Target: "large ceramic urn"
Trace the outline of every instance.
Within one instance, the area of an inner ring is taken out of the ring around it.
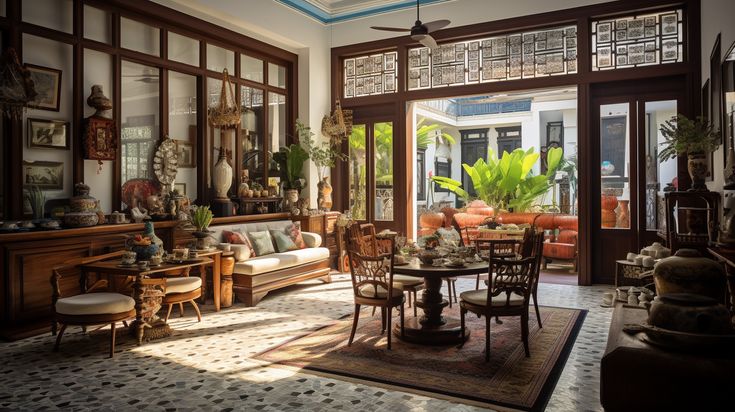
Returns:
[[[228,192],[232,184],[233,170],[228,161],[227,160],[226,151],[223,146],[220,150],[220,154],[217,162],[215,165],[213,175],[213,185],[215,193],[215,197],[221,199],[228,199]]]
[[[661,295],[671,293],[690,293],[710,297],[720,302],[724,302],[726,291],[726,276],[722,266],[713,260],[701,256],[698,251],[691,249],[680,249],[672,256],[661,260],[655,265],[653,275],[657,294]]]
[[[71,212],[64,215],[64,224],[68,227],[86,227],[96,225],[99,221],[99,217],[96,212],[98,203],[96,199],[89,195],[90,189],[88,185],[80,182],[74,185],[74,196],[69,201]]]

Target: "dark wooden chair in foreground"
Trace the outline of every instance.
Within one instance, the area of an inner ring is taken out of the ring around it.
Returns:
[[[461,329],[465,329],[465,316],[469,311],[479,316],[486,316],[486,331],[485,358],[488,362],[490,358],[491,317],[519,316],[521,320],[521,335],[526,356],[530,356],[528,339],[529,331],[528,323],[529,313],[529,304],[538,272],[535,268],[540,265],[541,251],[540,252],[541,242],[535,241],[536,252],[534,256],[513,260],[491,257],[489,263],[490,271],[493,275],[488,289],[483,289],[463,292],[460,296]],[[542,240],[542,236],[533,238]]]
[[[381,308],[382,322],[381,335],[387,331],[387,348],[391,350],[391,324],[393,308],[398,307],[400,312],[401,331],[403,331],[405,297],[402,289],[394,287],[393,270],[393,253],[387,253],[372,255],[367,255],[360,252],[359,239],[350,236],[348,231],[346,242],[355,302],[355,311],[348,345],[352,344],[359,320],[360,311],[362,305],[377,307]]]
[[[80,279],[80,273],[79,266],[87,263],[119,257],[123,252],[115,252],[109,254],[73,259],[60,266],[54,268],[51,281],[53,290],[52,301],[53,320],[51,333],[56,334],[57,325],[61,325],[53,350],[57,352],[66,327],[71,325],[84,327],[111,324],[111,334],[109,356],[113,358],[116,333],[116,323],[135,318],[135,300],[129,296],[118,293],[108,292],[108,281],[100,279],[87,289],[85,279]],[[74,295],[62,296],[62,284],[67,284],[71,280],[82,286],[83,293]]]

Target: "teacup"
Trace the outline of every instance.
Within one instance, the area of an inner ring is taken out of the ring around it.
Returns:
[[[603,306],[612,306],[613,304],[614,298],[614,294],[610,292],[607,292],[603,294],[602,301]]]
[[[151,266],[157,266],[161,264],[162,260],[163,259],[159,256],[152,256],[149,260]]]
[[[616,289],[617,295],[617,299],[623,301],[627,301],[628,299],[628,291],[624,289]]]
[[[147,261],[139,261],[138,264],[138,269],[143,270],[144,270],[148,269],[149,265],[149,262]]]
[[[637,254],[631,252],[627,254],[626,259],[629,261],[633,262],[637,256]]]
[[[124,265],[131,265],[135,264],[137,256],[135,252],[132,252],[128,251],[123,254],[121,258],[123,266]]]
[[[177,249],[173,249],[174,258],[177,259],[185,259],[188,257],[189,253],[189,249],[187,248],[179,248]]]
[[[197,259],[199,257],[198,252],[191,250],[193,251],[189,251],[188,258],[191,259]]]

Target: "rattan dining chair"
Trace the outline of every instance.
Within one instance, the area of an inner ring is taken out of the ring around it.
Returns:
[[[351,275],[355,304],[355,309],[352,328],[348,342],[348,347],[352,344],[359,320],[362,305],[377,307],[381,309],[382,334],[387,332],[387,350],[391,349],[392,335],[391,331],[392,315],[393,308],[398,307],[400,314],[400,329],[402,334],[404,329],[404,311],[405,297],[402,289],[394,287],[393,264],[393,253],[387,253],[371,255],[364,254],[359,243],[359,238],[347,235],[346,238],[347,252]]]

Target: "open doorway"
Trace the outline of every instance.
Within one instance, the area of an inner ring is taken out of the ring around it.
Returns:
[[[466,96],[410,102],[408,119],[414,123],[413,149],[416,154],[413,169],[415,188],[412,201],[416,212],[413,216],[414,239],[432,228],[422,226],[421,214],[444,209],[444,226],[450,225],[452,217],[459,213],[473,213],[467,205],[478,198],[494,209],[494,214],[503,225],[500,230],[535,225],[543,228],[547,237],[544,247],[544,265],[541,282],[577,284],[577,263],[579,259],[577,205],[577,93],[576,86],[550,89],[521,91],[490,95]],[[479,188],[465,168],[472,167],[479,158],[489,165],[520,148],[534,161],[529,171],[508,193],[498,195],[498,185]],[[431,180],[433,176],[443,176],[455,180],[466,194],[442,187]],[[561,161],[549,173],[548,152],[554,148],[562,149]],[[541,174],[549,178],[533,188],[523,182]],[[529,201],[497,201],[499,196],[509,200],[523,196],[534,197]],[[531,196],[531,190],[539,191],[536,197]]]

